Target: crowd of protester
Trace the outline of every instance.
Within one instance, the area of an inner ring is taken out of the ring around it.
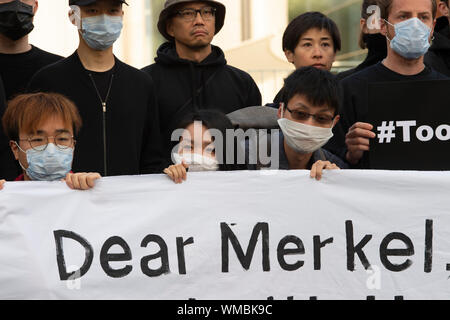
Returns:
[[[70,188],[84,190],[92,188],[101,176],[153,174],[164,173],[177,184],[185,181],[189,172],[275,169],[286,170],[309,170],[312,178],[321,179],[324,170],[355,168],[370,169],[368,159],[370,140],[375,138],[374,127],[367,121],[369,84],[380,82],[404,82],[424,80],[446,80],[450,74],[450,24],[448,0],[362,0],[359,46],[368,52],[366,59],[355,68],[338,74],[331,74],[332,66],[342,46],[340,32],[335,22],[321,12],[306,12],[291,21],[285,30],[282,45],[287,60],[297,69],[286,78],[283,86],[272,102],[262,100],[258,86],[249,74],[228,64],[222,50],[210,43],[225,24],[226,8],[220,1],[166,0],[157,24],[158,30],[167,41],[157,49],[155,63],[139,70],[120,61],[113,53],[113,44],[120,36],[123,25],[125,0],[69,0],[69,21],[78,29],[79,46],[71,56],[64,58],[44,51],[30,44],[28,38],[38,6],[38,0],[0,0],[0,177],[0,190],[7,181],[65,181]],[[261,157],[260,147],[267,151],[268,160]]]

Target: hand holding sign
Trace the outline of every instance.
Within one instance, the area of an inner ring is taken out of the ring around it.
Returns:
[[[93,188],[95,185],[95,180],[102,178],[100,177],[102,176],[98,173],[68,173],[65,180],[68,187],[72,189],[81,190],[87,190]]]
[[[3,188],[3,186],[6,181],[4,180],[0,180],[0,190],[4,189]]]
[[[315,179],[319,181],[321,180],[323,172],[323,170],[327,169],[330,170],[337,170],[341,169],[335,164],[328,161],[324,161],[318,160],[312,167],[310,173],[310,177]]]
[[[350,128],[346,136],[346,145],[348,150],[346,155],[346,159],[349,163],[353,164],[357,164],[361,159],[365,151],[369,151],[370,141],[369,139],[374,139],[376,136],[376,134],[370,130],[373,130],[373,126],[369,123],[357,122]]]
[[[186,169],[190,166],[183,161],[182,164],[174,165],[172,165],[164,170],[163,172],[169,176],[176,184],[180,184],[181,183],[187,179],[187,173]]]

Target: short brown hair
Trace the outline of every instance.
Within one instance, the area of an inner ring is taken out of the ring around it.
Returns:
[[[65,125],[72,128],[75,134],[77,134],[82,124],[81,118],[75,104],[63,95],[54,93],[35,93],[31,94],[25,94],[17,96],[9,102],[6,110],[2,119],[3,128],[9,140],[18,141],[20,131],[24,131],[30,134],[36,133],[38,127],[44,122],[53,116],[57,116],[61,117]]]
[[[379,3],[379,4],[381,11],[381,18],[384,19],[388,20],[388,15],[389,17],[391,7],[394,0],[380,0]],[[433,19],[436,17],[437,13],[437,1],[435,0],[430,0],[432,5],[432,15]]]

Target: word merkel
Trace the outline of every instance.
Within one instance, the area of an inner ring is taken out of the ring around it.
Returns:
[[[258,223],[253,227],[249,242],[245,251],[238,237],[232,229],[234,225],[221,222],[220,226],[221,242],[221,270],[224,274],[230,272],[230,248],[231,246],[242,268],[249,270],[252,263],[257,245],[260,244],[262,257],[261,261],[263,272],[269,272],[271,268],[269,246],[273,240],[269,234],[269,224],[264,222]],[[89,271],[95,254],[94,248],[86,239],[77,233],[65,230],[56,230],[54,234],[59,274],[61,281],[79,279]],[[393,232],[385,236],[379,245],[379,250],[377,254],[384,267],[391,272],[401,272],[412,266],[413,262],[410,258],[416,253],[413,241],[405,233]],[[101,248],[99,257],[101,267],[106,275],[112,278],[122,278],[132,273],[133,267],[129,262],[133,259],[132,249],[122,237],[112,236],[106,240]],[[140,258],[140,268],[143,274],[149,277],[157,277],[170,273],[172,268],[169,263],[169,251],[166,241],[159,235],[149,234],[141,241],[140,246],[145,249],[150,245],[158,251]],[[292,272],[301,269],[305,263],[301,256],[307,254],[302,239],[294,235],[288,235],[276,241],[276,253],[278,265],[284,270]],[[367,271],[372,266],[368,258],[375,259],[366,255],[365,246],[372,240],[373,235],[367,234],[359,240],[354,238],[354,222],[350,220],[345,222],[347,271],[355,271],[355,258],[357,257]],[[69,273],[66,267],[65,252],[62,239],[71,239],[77,242],[84,250],[84,262],[80,269]],[[425,220],[425,241],[424,272],[428,273],[432,272],[433,232],[433,220]],[[335,238],[322,239],[320,235],[314,235],[312,240],[313,248],[311,253],[314,264],[314,270],[321,270],[323,256],[322,249],[326,246],[332,246]],[[176,252],[178,272],[181,276],[187,274],[185,247],[194,245],[194,238],[190,237],[186,240],[182,237],[176,237]],[[113,246],[121,248],[122,253],[111,253],[110,250]],[[399,257],[404,257],[402,263],[393,263],[390,257],[395,257],[395,262],[400,261]],[[298,256],[297,261],[292,262],[294,255]],[[112,268],[109,262],[114,262],[116,268]],[[118,262],[123,262],[123,266],[117,268]],[[285,257],[291,256],[288,263]],[[401,249],[397,246],[401,243]]]

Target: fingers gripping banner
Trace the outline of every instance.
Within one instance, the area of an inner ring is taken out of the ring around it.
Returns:
[[[178,186],[164,176],[151,176],[104,178],[90,191],[72,191],[62,183],[7,183],[0,193],[0,299],[258,299],[368,299],[448,299],[450,295],[450,196],[450,173],[432,172],[334,171],[326,172],[322,181],[312,180],[306,171],[282,171],[269,174],[258,172],[206,173],[189,174],[188,181]]]

